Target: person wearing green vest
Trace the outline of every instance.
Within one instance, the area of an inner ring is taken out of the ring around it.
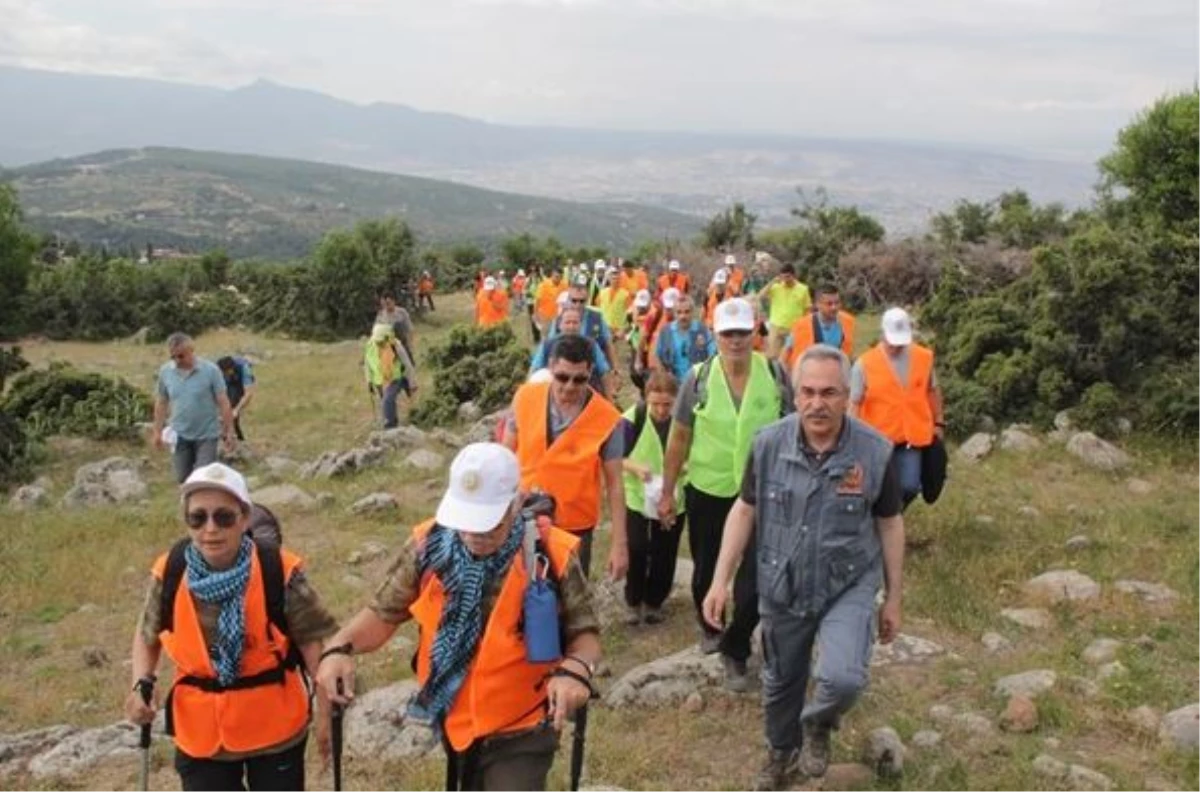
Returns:
[[[659,505],[659,518],[666,526],[673,524],[677,507],[675,493],[686,460],[685,512],[688,518],[689,547],[694,564],[692,595],[701,628],[701,650],[706,653],[722,652],[728,689],[741,693],[750,689],[746,663],[751,653],[751,636],[758,620],[754,551],[746,552],[750,562],[740,565],[734,585],[734,617],[722,634],[703,620],[702,605],[714,573],[721,546],[725,520],[738,495],[745,467],[757,431],[793,409],[791,385],[781,365],[751,350],[755,319],[753,304],[741,297],[723,301],[715,310],[714,322],[719,354],[693,367],[681,386],[674,410],[674,421],[664,462],[663,491]]]
[[[773,359],[778,358],[784,343],[796,321],[811,311],[811,296],[807,285],[797,279],[794,266],[790,263],[783,265],[779,276],[768,284],[760,293],[760,300],[764,307],[769,307],[768,320],[769,339],[767,355]]]
[[[673,587],[679,542],[685,521],[682,479],[675,486],[676,518],[673,526],[666,526],[658,518],[658,502],[664,465],[664,450],[672,423],[671,411],[678,392],[678,382],[668,371],[656,370],[647,378],[643,401],[624,412],[626,458],[623,463],[629,551],[629,566],[625,582],[625,599],[629,609],[628,625],[657,624],[664,620],[663,606]]]
[[[600,291],[596,301],[596,306],[600,311],[614,338],[618,340],[623,339],[628,329],[629,309],[631,295],[624,289],[617,286],[615,274],[610,273],[605,285]]]
[[[402,391],[414,394],[417,388],[415,378],[410,382],[406,376],[407,372],[416,372],[403,345],[397,340],[392,325],[375,324],[364,348],[364,372],[369,392],[380,395],[385,430],[398,426],[397,398]]]

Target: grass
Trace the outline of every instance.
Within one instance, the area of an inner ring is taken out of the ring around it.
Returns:
[[[1134,439],[1135,475],[1155,485],[1151,495],[1132,496],[1121,477],[1088,471],[1054,445],[1032,456],[997,452],[976,466],[954,462],[943,499],[933,508],[918,503],[905,515],[911,534],[930,543],[908,555],[904,630],[941,643],[953,654],[924,667],[877,669],[867,692],[835,738],[835,761],[855,761],[870,729],[892,724],[906,741],[919,729],[938,728],[944,741],[930,752],[911,751],[899,787],[935,789],[1037,788],[1046,784],[1029,769],[1039,752],[1106,772],[1120,788],[1197,788],[1197,757],[1162,750],[1154,737],[1134,734],[1124,714],[1141,703],[1166,711],[1197,700],[1197,463],[1194,450]],[[6,551],[0,557],[0,715],[9,732],[65,723],[92,726],[117,721],[129,678],[124,662],[152,559],[181,533],[168,459],[145,448],[57,438],[49,445],[43,469],[55,500],[66,491],[79,464],[115,454],[148,457],[149,502],[133,507],[16,513],[0,507]],[[590,730],[585,782],[636,789],[741,788],[751,784],[762,750],[761,710],[756,699],[713,692],[701,713],[594,709]],[[373,428],[371,406],[359,378],[357,342],[319,346],[222,330],[198,339],[198,351],[209,358],[241,348],[260,358],[260,394],[243,423],[259,458],[277,452],[303,462],[330,448],[343,449],[360,443]],[[368,540],[397,545],[415,521],[430,514],[444,485],[444,475],[415,472],[393,456],[382,466],[343,480],[298,483],[308,491],[331,493],[334,505],[315,511],[280,510],[287,544],[306,557],[311,579],[336,614],[346,619],[362,604],[387,566],[387,558],[350,568],[345,559]],[[1039,700],[1041,724],[1033,734],[972,739],[932,723],[927,710],[936,703],[997,718],[1004,704],[990,692],[1000,675],[1047,667],[1059,673],[1060,685]],[[1105,586],[1100,602],[1053,608],[1055,626],[1037,633],[1001,620],[1000,608],[1024,606],[1020,583],[1050,568],[1077,568]],[[659,628],[612,628],[604,638],[613,675],[695,642],[691,602],[679,593],[668,603],[670,619]],[[23,343],[34,365],[61,358],[150,387],[164,350],[130,344]],[[345,766],[347,787],[439,789],[442,769],[437,763],[352,761]],[[1118,656],[1128,672],[1105,682],[1095,698],[1082,697],[1064,682],[1070,676],[1095,676],[1078,655],[1097,636],[1127,641]],[[1116,592],[1110,584],[1125,577],[1165,583],[1182,594],[1172,608],[1145,605]],[[408,658],[383,650],[361,659],[360,677],[368,689],[408,676]],[[127,788],[136,781],[136,763],[116,761],[73,783],[80,788]],[[465,296],[451,296],[418,332],[424,348],[470,310]],[[380,490],[394,493],[402,502],[401,514],[385,518],[350,515],[347,508],[357,497]],[[158,746],[152,784],[177,789],[167,746]],[[1009,654],[987,655],[978,639],[988,629],[1005,634],[1016,646]],[[106,667],[87,668],[81,653],[98,646],[112,659]],[[568,749],[563,746],[550,785],[565,788]],[[1089,549],[1070,554],[1062,543],[1077,532],[1092,538]],[[245,472],[264,484],[271,479],[262,465],[250,464]],[[326,784],[313,752],[311,786]],[[1131,645],[1143,633],[1156,641],[1151,651]],[[1021,506],[1034,506],[1041,516],[1022,516]],[[29,785],[30,779],[0,780],[0,784]],[[406,625],[399,634],[415,640],[415,629]]]

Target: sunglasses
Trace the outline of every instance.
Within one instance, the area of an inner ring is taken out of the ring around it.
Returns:
[[[197,509],[188,511],[185,516],[186,524],[193,529],[201,529],[208,523],[211,515],[211,520],[218,528],[227,529],[234,527],[238,521],[239,513],[231,508],[219,507],[210,512],[204,509]]]
[[[582,385],[588,382],[590,378],[589,375],[584,374],[570,375],[563,373],[556,373],[553,375],[555,380],[561,384],[571,383],[577,385]]]
[[[570,303],[577,305],[582,305],[586,303],[586,298],[574,299],[576,298],[571,298]]]
[[[751,335],[751,331],[747,330],[726,330],[728,331],[723,331],[718,334],[721,337],[725,338],[742,339],[747,338]]]

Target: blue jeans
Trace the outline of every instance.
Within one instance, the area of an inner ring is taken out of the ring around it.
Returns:
[[[173,465],[176,478],[179,483],[183,483],[192,472],[197,468],[216,462],[218,457],[218,438],[212,438],[196,440],[187,440],[183,438],[177,438],[173,454]]]
[[[408,383],[406,377],[388,383],[384,388],[382,395],[382,409],[385,429],[395,428],[398,424],[398,411],[396,401],[400,394],[408,392]]]
[[[905,505],[917,497],[922,491],[922,482],[921,478],[922,466],[922,450],[904,445],[897,445],[894,450],[892,458],[892,463],[901,488]]]

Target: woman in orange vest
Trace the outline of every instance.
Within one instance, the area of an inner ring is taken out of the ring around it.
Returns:
[[[497,287],[496,279],[490,276],[484,280],[483,288],[476,297],[476,318],[478,326],[486,328],[507,321],[509,317],[509,302],[508,295],[501,289]]]
[[[561,270],[555,268],[551,273],[550,277],[543,280],[538,286],[535,296],[535,315],[539,328],[540,334],[545,334],[558,314],[558,297],[567,291],[569,285],[562,277]]]
[[[450,466],[449,485],[433,518],[415,527],[369,605],[327,643],[317,678],[320,688],[332,692],[333,701],[349,703],[354,699],[355,656],[384,647],[400,624],[411,618],[420,626],[415,665],[420,690],[408,706],[406,718],[432,725],[447,751],[449,788],[484,790],[544,790],[562,726],[593,695],[591,680],[601,656],[598,617],[578,557],[579,539],[550,525],[547,518],[526,519],[517,457],[495,442],[464,446]],[[546,587],[530,579],[553,581],[558,599],[543,610],[532,606]]]
[[[853,359],[856,318],[848,312],[840,310],[840,299],[837,287],[831,284],[825,284],[817,288],[816,312],[802,316],[795,323],[782,358],[789,369],[807,348],[818,342],[840,348],[847,357]]]
[[[323,640],[338,628],[303,575],[301,558],[283,548],[251,539],[246,531],[252,506],[243,476],[219,462],[195,469],[182,485],[183,515],[191,536],[158,558],[132,647],[132,688],[125,701],[126,716],[137,725],[151,724],[156,713],[152,692],[160,656],[164,651],[175,666],[173,685],[165,700],[167,727],[176,744],[175,767],[186,790],[249,789],[305,789],[304,756],[310,718],[309,697],[301,666],[316,672]],[[328,706],[318,696],[318,739],[322,754],[328,756]]]

